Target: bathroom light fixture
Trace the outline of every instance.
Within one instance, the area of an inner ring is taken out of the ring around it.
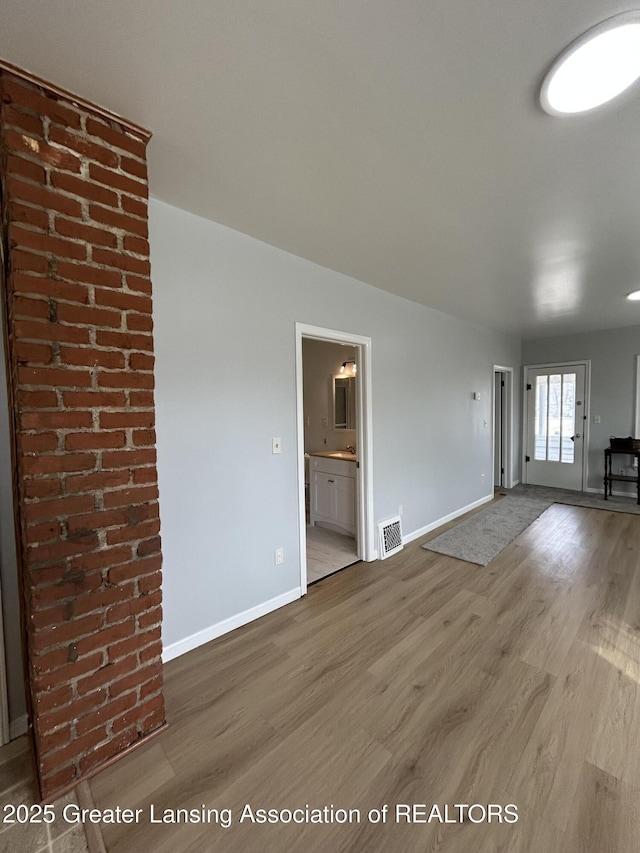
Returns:
[[[640,290],[636,290],[627,294],[626,298],[632,301],[640,301]]]
[[[352,365],[352,372],[354,376],[357,372],[357,368],[355,360],[349,360],[344,362],[343,362],[340,368],[340,373],[344,373],[346,369],[347,365]]]
[[[611,100],[628,88],[640,77],[640,9],[614,16],[591,28],[567,47],[554,62],[546,74],[541,88],[540,99],[543,110],[552,115],[567,115],[586,112]]]

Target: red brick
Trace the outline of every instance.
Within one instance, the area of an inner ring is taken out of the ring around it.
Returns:
[[[118,565],[131,559],[131,548],[127,546],[122,546],[117,548],[103,548],[96,553],[84,554],[76,557],[70,561],[70,566],[73,571],[85,572]]]
[[[137,371],[153,371],[155,362],[154,356],[146,354],[136,353],[135,352],[130,355],[129,364],[131,369]]]
[[[21,417],[21,424],[24,429],[69,429],[90,428],[92,425],[92,413],[83,411],[58,411],[56,412],[34,412],[24,413]]]
[[[154,386],[154,377],[152,373],[137,373],[124,371],[114,372],[106,372],[102,370],[98,373],[98,387],[133,389],[152,389]]]
[[[156,452],[155,447],[123,450],[102,454],[102,464],[103,468],[130,468],[137,466],[151,464],[156,464]]]
[[[19,104],[15,107],[7,103],[4,108],[3,117],[6,124],[27,132],[33,136],[42,139],[44,138],[43,123],[42,117],[25,112],[21,109]]]
[[[153,321],[151,316],[136,314],[128,314],[126,320],[126,325],[128,330],[133,331],[149,332],[153,331]]]
[[[92,470],[96,464],[96,457],[90,454],[76,454],[63,453],[56,455],[49,455],[27,456],[22,459],[22,470],[25,476],[34,476],[55,473],[65,473]]]
[[[24,509],[25,516],[27,521],[31,521],[39,519],[50,519],[72,514],[93,511],[95,504],[95,499],[93,495],[84,495],[60,498],[55,500],[43,501],[28,505]],[[88,546],[84,545],[83,551]]]
[[[140,483],[158,483],[158,473],[154,466],[153,468],[139,468],[132,472],[133,482],[137,484]]]
[[[7,130],[4,135],[3,141],[8,151],[27,154],[35,158],[40,162],[46,163],[58,169],[79,174],[81,170],[81,161],[76,155],[57,147],[48,144],[41,139],[34,138],[23,133]]]
[[[104,494],[104,505],[108,508],[126,505],[130,505],[157,500],[158,496],[158,490],[156,485],[151,486],[142,486],[112,491]]]
[[[153,339],[151,335],[139,334],[134,334],[130,332],[117,332],[98,330],[96,334],[97,345],[100,346],[117,348],[123,350],[135,350],[147,352],[153,352]]]
[[[36,386],[76,388],[81,387],[90,387],[92,383],[92,377],[89,371],[50,367],[20,367],[18,371],[18,379],[21,384]]]
[[[83,538],[64,540],[57,542],[38,545],[29,545],[28,558],[30,565],[73,557],[80,555],[85,551],[95,550],[99,544],[98,537],[94,534]],[[28,506],[28,510],[36,506],[41,507],[41,517],[46,517],[46,510],[42,508],[42,504]]]
[[[73,765],[68,766],[54,773],[43,775],[41,779],[41,785],[43,792],[49,795],[55,792],[66,790],[70,786],[71,786],[78,780],[80,775],[77,767]]]
[[[88,615],[54,627],[35,633],[32,638],[34,648],[42,650],[75,640],[85,635],[97,632],[103,626],[104,617],[102,613]]]
[[[29,525],[28,534],[31,542],[45,542],[60,536],[62,532],[61,523],[56,521],[52,521],[39,524]]]
[[[8,177],[8,195],[11,200],[21,200],[29,204],[35,205],[45,210],[51,209],[72,217],[82,217],[82,207],[81,202],[63,195],[51,189],[33,185],[15,177]]]
[[[116,663],[109,662],[97,671],[79,680],[77,684],[77,692],[81,696],[96,689],[107,685],[115,678],[127,675],[137,666],[136,662],[135,655],[122,659]]]
[[[70,534],[76,533],[80,531],[100,530],[126,523],[126,512],[123,508],[116,510],[102,510],[82,515],[75,515],[67,520],[67,526]]]
[[[46,173],[44,168],[38,164],[17,154],[13,154],[8,156],[7,174],[14,177],[18,177],[37,184],[43,188],[46,181]],[[40,212],[46,215],[45,211]]]
[[[148,227],[146,218],[142,220],[133,217],[112,208],[103,207],[92,203],[89,207],[89,215],[92,220],[115,229],[123,231],[144,238],[148,237]]]
[[[112,307],[127,311],[131,310],[149,314],[152,309],[151,297],[125,292],[127,291],[110,289],[108,290],[96,289],[95,296],[96,304],[106,306]]]
[[[160,641],[161,633],[159,626],[117,643],[110,645],[108,649],[108,657],[110,661],[115,661],[121,658],[145,647],[149,644],[153,643],[156,649]]]
[[[148,198],[148,188],[146,183],[142,181],[134,179],[112,169],[108,169],[96,163],[89,164],[89,174],[92,180],[109,187],[113,187],[135,197],[144,198]]]
[[[158,533],[160,528],[160,524],[159,520],[155,520],[135,525],[134,527],[126,527],[108,531],[107,534],[107,544],[111,545],[120,544],[124,542],[134,542],[146,536],[152,536]]]
[[[14,203],[10,205],[10,217],[13,222],[17,222],[37,228],[43,231],[48,230],[49,224],[49,215],[47,211],[42,210],[19,203]]]
[[[19,108],[29,110],[37,115],[45,115],[55,122],[68,127],[79,128],[81,123],[79,113],[68,106],[61,104],[55,96],[42,94],[41,91],[29,88],[23,85],[13,76],[4,75],[3,80],[3,99]]]
[[[9,230],[10,246],[32,249],[37,252],[50,253],[57,257],[84,260],[88,257],[86,244],[44,234],[38,231],[32,231],[13,224]]]
[[[57,479],[45,479],[41,480],[29,480],[24,483],[24,491],[26,499],[38,499],[46,497],[52,497],[61,495],[62,491],[62,481]],[[25,440],[23,437],[22,442],[23,449],[25,444]],[[54,449],[51,446],[42,449]]]
[[[161,545],[161,541],[159,536],[153,536],[155,537],[141,541],[137,547],[137,557],[145,557],[160,553]]]
[[[135,391],[131,390],[129,397],[131,406],[137,408],[154,408],[154,395],[152,391]]]
[[[84,180],[73,175],[62,172],[53,172],[50,177],[52,186],[59,190],[66,192],[82,199],[96,201],[114,207],[118,207],[118,197],[115,192],[91,181]]]
[[[106,230],[86,225],[75,220],[56,217],[55,222],[55,229],[58,234],[74,239],[82,240],[90,244],[110,247],[114,248],[117,247],[117,238],[115,234]]]
[[[129,483],[130,475],[129,471],[99,471],[101,472],[85,475],[67,476],[65,480],[65,485],[67,494],[72,494],[76,492],[107,489],[126,485]]]
[[[31,318],[48,319],[51,310],[49,301],[45,299],[36,297],[30,298],[23,296],[16,296],[12,302],[12,311],[13,317],[27,317]]]
[[[57,688],[46,691],[38,692],[35,703],[38,713],[45,713],[46,711],[53,710],[69,703],[72,699],[73,694],[70,684],[65,684]]]
[[[126,443],[126,434],[122,431],[105,433],[101,432],[71,433],[65,437],[65,448],[71,451],[87,449],[97,450],[108,449],[113,449],[124,447]]]
[[[126,405],[126,400],[124,392],[112,392],[88,390],[86,391],[69,391],[63,393],[63,405],[67,408],[71,408],[122,407]]]
[[[119,586],[101,587],[96,589],[86,594],[76,596],[73,601],[74,607],[74,615],[80,615],[96,611],[102,611],[106,608],[110,608],[118,603],[131,598],[134,594],[134,584],[124,584]]]
[[[119,583],[156,572],[161,568],[161,558],[158,554],[144,559],[140,558],[132,561],[129,564],[115,568],[109,570],[109,583]]]
[[[67,617],[68,619],[66,606],[63,604],[43,609],[34,610],[31,615],[30,623],[30,627],[36,631],[54,627],[64,622]]]
[[[58,305],[57,314],[57,318],[59,322],[94,326],[101,327],[119,328],[121,324],[121,312],[97,308],[90,306],[84,306],[62,303]]]
[[[26,434],[22,434],[20,438],[20,449],[23,454],[32,453],[40,453],[57,449],[59,445],[59,438],[57,432],[46,432],[48,433]]]
[[[104,651],[95,652],[71,662],[67,660],[68,651],[65,647],[50,652],[38,653],[35,658],[37,674],[34,679],[34,686],[39,690],[47,690],[71,682],[82,674],[94,671],[104,663]],[[94,693],[88,702],[86,707],[94,707],[106,699],[106,693],[98,694]],[[61,722],[67,722],[70,716],[63,713]]]
[[[146,183],[148,178],[146,161],[142,160],[142,161],[127,157],[123,155],[120,159],[120,166],[122,170],[138,178]]]
[[[137,583],[138,589],[141,594],[146,594],[162,587],[162,572],[158,570],[157,572],[138,578]]]
[[[99,418],[101,429],[110,429],[140,427],[152,427],[154,422],[154,412],[140,412],[129,410],[118,412],[101,412]]]
[[[11,253],[12,271],[28,271],[43,274],[47,274],[49,270],[49,261],[45,256],[34,253],[30,251],[21,251],[14,248]]]
[[[125,251],[140,255],[147,256],[149,255],[149,245],[148,240],[137,236],[125,235],[123,242],[123,247]]]
[[[89,141],[82,135],[68,131],[58,126],[51,126],[49,133],[49,137],[50,141],[57,143],[81,155],[88,160],[95,160],[106,166],[115,167],[118,165],[118,155],[105,145]]]
[[[19,364],[35,363],[45,365],[51,363],[53,355],[52,347],[45,344],[28,343],[23,341],[17,341],[15,348],[16,357]]]
[[[15,293],[38,294],[57,299],[82,303],[88,303],[88,287],[84,284],[70,283],[49,277],[45,277],[22,274],[13,274],[13,288]]]
[[[156,435],[155,430],[135,430],[132,434],[132,442],[135,447],[142,446],[148,446],[150,445],[155,446],[156,442]]]
[[[131,197],[124,195],[122,198],[122,207],[124,211],[132,215],[146,219],[148,207],[146,200],[142,200],[137,198]]]
[[[17,321],[14,325],[14,330],[17,337],[24,339],[31,339],[53,341],[72,343],[88,343],[90,338],[89,329],[82,329],[71,326],[63,326],[56,323],[45,322]]]
[[[81,755],[89,751],[92,747],[106,739],[107,735],[106,729],[103,725],[101,728],[97,728],[81,737],[77,737],[68,745],[54,751],[48,753],[40,762],[40,768],[43,775],[53,771],[60,767],[78,755]]]
[[[105,287],[118,287],[122,286],[122,274],[112,270],[108,270],[86,264],[74,264],[67,262],[59,261],[56,266],[58,277],[74,282],[84,282],[89,284],[93,284]]]
[[[93,262],[112,267],[144,276],[149,275],[150,269],[150,263],[148,259],[135,257],[111,250],[95,247],[92,253]]]
[[[146,156],[146,142],[140,138],[113,125],[109,125],[102,120],[89,117],[86,123],[86,129],[88,134],[95,136],[112,146],[144,159]]]
[[[91,347],[61,347],[60,352],[60,359],[62,363],[71,365],[95,367],[97,366],[115,369],[124,368],[126,363],[125,356],[120,352],[115,352],[99,350]],[[97,391],[96,394],[107,393],[109,392]]]
[[[32,409],[53,408],[57,408],[57,393],[53,390],[27,391],[21,390],[18,393],[18,400],[22,409]]]

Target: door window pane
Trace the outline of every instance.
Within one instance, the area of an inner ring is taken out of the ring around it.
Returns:
[[[537,461],[545,461],[547,457],[548,415],[548,376],[536,376],[535,414],[535,426],[534,459]]]
[[[575,432],[576,384],[576,373],[568,373],[563,375],[562,394],[562,406],[561,429],[562,451],[561,461],[565,463],[574,463],[575,445],[572,438]]]

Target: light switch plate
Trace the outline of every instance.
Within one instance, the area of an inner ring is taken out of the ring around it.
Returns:
[[[282,452],[281,441],[281,437],[274,437],[272,440],[272,454],[279,454]]]

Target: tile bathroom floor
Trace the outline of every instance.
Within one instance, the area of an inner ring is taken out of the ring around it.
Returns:
[[[31,806],[36,802],[34,796],[33,773],[28,741],[25,735],[0,748],[0,853],[89,853],[82,824],[67,824],[61,817],[62,810],[67,803],[77,803],[76,795],[73,791],[53,803],[56,819],[53,824],[7,824],[2,821],[6,815],[5,806],[10,804]]]

